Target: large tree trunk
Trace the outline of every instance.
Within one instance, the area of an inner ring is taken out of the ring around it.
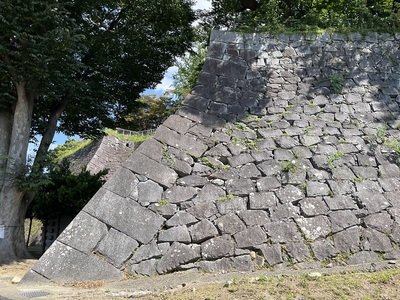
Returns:
[[[24,236],[24,221],[27,208],[29,203],[25,200],[23,191],[19,190],[17,184],[17,180],[18,176],[24,176],[27,154],[34,101],[34,95],[28,90],[25,82],[16,82],[17,100],[12,121],[12,127],[5,167],[6,177],[0,192],[0,225],[4,225],[4,238],[0,238],[0,263],[13,261],[17,258],[27,257],[29,254],[26,248]]]

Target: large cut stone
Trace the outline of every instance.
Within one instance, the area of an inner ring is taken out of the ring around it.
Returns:
[[[219,200],[216,202],[219,213],[222,214],[234,213],[246,210],[247,208],[247,197],[235,197],[233,198],[221,198],[224,200]]]
[[[206,272],[211,272],[222,271],[226,272],[231,270],[232,268],[230,259],[227,258],[223,258],[218,260],[212,261],[201,261],[196,264],[200,269]]]
[[[175,215],[170,218],[166,223],[166,225],[170,227],[182,225],[190,225],[195,223],[199,221],[194,217],[194,216],[187,212],[183,211],[178,211]]]
[[[165,191],[165,198],[171,203],[178,203],[186,201],[191,199],[197,194],[198,190],[197,188],[180,186],[175,186]]]
[[[232,239],[229,235],[225,235],[225,236],[218,237],[210,239],[206,241],[201,244],[201,253],[203,258],[208,259],[216,259],[228,256],[232,256],[234,253],[234,243]]]
[[[148,243],[156,234],[166,219],[145,208],[136,202],[129,198],[123,198],[117,195],[103,189],[102,188],[82,210],[101,220],[105,223],[113,227],[131,237],[141,243]]]
[[[123,273],[112,265],[106,262],[105,260],[94,255],[89,255],[56,241],[52,245],[34,266],[32,270],[49,279],[56,282],[68,283],[75,283],[87,281],[96,281],[101,280],[110,281],[122,279]]]
[[[301,234],[298,229],[296,224],[292,221],[289,221],[285,222],[273,222],[265,225],[265,227],[269,236],[271,237],[271,241],[274,243],[286,243],[290,241],[298,241],[302,239]]]
[[[230,234],[234,234],[245,229],[247,229],[246,228],[245,224],[241,221],[237,215],[231,213],[227,215],[225,215],[216,220],[215,222],[217,226],[222,233]]]
[[[189,228],[193,243],[194,242],[201,242],[209,238],[210,238],[214,237],[218,235],[218,231],[216,227],[208,220],[204,219],[198,223],[195,224]]]
[[[292,258],[294,262],[301,262],[310,258],[311,255],[308,247],[304,243],[300,241],[301,242],[289,242],[286,246],[286,248],[290,257]]]
[[[366,229],[364,235],[365,239],[364,244],[364,250],[366,250],[378,252],[388,252],[393,251],[393,249],[390,240],[387,235],[384,234],[376,230],[372,229],[368,228],[370,229]]]
[[[370,213],[374,213],[382,211],[390,205],[389,203],[381,193],[377,192],[364,190],[365,191],[357,192],[356,194],[359,203],[361,203]]]
[[[296,202],[304,198],[304,194],[298,187],[291,185],[287,185],[287,186],[275,192],[281,203]]]
[[[92,252],[95,248],[98,243],[108,232],[106,224],[93,217],[82,211],[81,211],[67,227],[60,235],[58,238],[58,241],[83,252],[88,253]]]
[[[105,238],[101,240],[96,250],[96,251],[104,256],[114,265],[119,268],[130,256],[133,252],[139,245],[138,242],[124,234],[111,228],[109,232]]]
[[[162,164],[155,161],[136,151],[132,155],[124,164],[124,166],[133,171],[139,174],[149,178],[165,187],[170,187],[175,182],[179,175],[172,169]]]
[[[158,241],[161,242],[172,242],[177,241],[175,242],[189,243],[192,241],[191,240],[189,232],[186,226],[182,225],[178,226],[167,229],[159,232]]]
[[[132,257],[130,261],[134,264],[153,258],[157,258],[161,257],[162,254],[159,248],[155,242],[145,245],[143,245],[133,251],[133,253]]]
[[[156,259],[153,259],[145,261],[138,263],[140,264],[133,264],[129,269],[129,273],[132,274],[136,274],[148,276],[152,276],[157,274],[156,268],[157,262],[157,260]]]
[[[126,197],[130,196],[136,200],[138,196],[138,184],[139,182],[136,176],[129,170],[121,166],[114,174],[104,185],[104,188],[113,192],[121,196],[122,197]]]
[[[204,144],[200,142],[195,140],[189,136],[180,134],[175,131],[169,129],[161,124],[158,128],[154,136],[155,139],[161,142],[178,149],[185,151],[191,155],[195,157],[199,157],[205,152],[207,148]]]
[[[159,202],[162,198],[163,189],[160,185],[153,181],[149,180],[145,182],[140,182],[138,185],[138,202],[139,202],[146,205],[146,204],[155,203]]]
[[[239,217],[243,220],[246,225],[246,226],[263,225],[264,225],[270,222],[270,220],[267,212],[262,210],[248,210],[240,212],[239,213]]]
[[[317,217],[307,218],[302,217],[296,219],[296,222],[305,236],[306,240],[316,240],[316,239],[325,237],[329,234],[331,233],[331,226],[329,219],[325,216],[315,216]]]
[[[274,266],[275,265],[283,262],[281,246],[280,244],[276,244],[268,245],[264,244],[258,247],[261,251],[267,262],[270,266]]]
[[[337,232],[353,226],[359,224],[360,221],[357,218],[352,211],[346,210],[343,210],[339,211],[334,211],[329,214],[329,218],[331,222],[332,226],[332,232]]]
[[[338,252],[350,252],[354,253],[359,251],[360,247],[360,228],[355,226],[342,231],[335,234],[333,237],[335,247]]]
[[[156,268],[158,273],[162,274],[178,269],[182,265],[187,263],[192,262],[200,258],[200,253],[191,247],[187,245],[176,242],[172,244],[172,245],[168,251],[159,261]]]
[[[326,240],[319,240],[312,243],[311,244],[311,248],[313,252],[315,257],[319,260],[322,261],[328,258],[334,257],[337,253],[337,251],[330,240],[328,239],[324,239]]]
[[[267,238],[267,234],[263,231],[261,227],[257,226],[253,226],[235,234],[234,236],[236,243],[239,248],[251,248],[255,246],[260,245],[266,242]]]

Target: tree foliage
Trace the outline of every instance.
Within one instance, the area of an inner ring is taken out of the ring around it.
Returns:
[[[179,105],[179,100],[178,102],[173,99],[167,95],[158,96],[154,95],[143,95],[137,100],[142,106],[134,112],[125,116],[126,123],[125,128],[134,131],[142,131],[156,128],[170,115],[175,112],[175,111]]]
[[[242,1],[236,0],[212,0],[212,10],[209,17],[213,26],[220,26],[232,29],[234,28],[247,31],[273,31],[294,30],[298,31],[318,29],[331,29],[337,31],[348,31],[352,30],[363,31],[371,30],[378,31],[398,31],[400,27],[400,18],[399,13],[400,1],[396,0],[258,0],[259,5],[257,9],[242,11]]]
[[[104,183],[103,176],[107,174],[107,169],[92,175],[89,171],[83,169],[80,173],[75,174],[70,171],[68,160],[64,160],[59,164],[55,165],[46,176],[48,180],[48,184],[41,186],[36,195],[31,210],[33,216],[43,221],[53,218],[57,218],[63,215],[67,215],[73,217],[80,211]]]

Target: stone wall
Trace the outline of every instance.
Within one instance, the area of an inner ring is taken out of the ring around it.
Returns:
[[[296,266],[300,268],[319,267],[326,264],[352,264],[399,258],[400,220],[399,118],[400,88],[400,35],[370,33],[365,36],[358,34],[289,35],[247,34],[213,31],[205,65],[197,85],[185,100],[183,107],[160,126],[153,137],[142,144],[94,197],[23,280],[77,281],[82,280],[114,280],[122,277],[124,271],[133,275],[156,275],[179,270],[198,269],[209,272],[235,270],[246,271],[267,266],[277,268]]]

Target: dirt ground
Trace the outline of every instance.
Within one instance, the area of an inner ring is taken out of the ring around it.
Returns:
[[[167,299],[177,300],[182,299],[204,300],[225,299],[291,299],[295,300],[316,299],[340,299],[381,300],[398,299],[400,291],[400,262],[382,262],[376,265],[377,271],[371,272],[370,265],[348,266],[317,270],[285,270],[273,271],[265,269],[254,272],[244,272],[209,274],[194,271],[177,273],[150,278],[144,277],[109,283],[101,282],[81,283],[73,285],[25,286],[12,283],[12,279],[17,281],[32,267],[36,260],[24,260],[13,264],[0,266],[0,300],[20,300],[35,297],[35,299],[73,299],[78,300],[139,298],[144,300]]]

